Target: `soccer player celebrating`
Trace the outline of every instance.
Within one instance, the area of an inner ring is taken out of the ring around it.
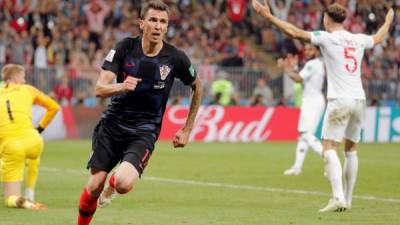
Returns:
[[[393,19],[394,13],[393,9],[389,9],[384,23],[377,32],[377,33],[371,36],[363,34],[354,34],[350,33],[344,29],[343,23],[346,18],[347,9],[338,4],[333,4],[328,7],[324,14],[323,23],[326,31],[307,32],[279,19],[272,15],[266,1],[262,4],[255,0],[251,0],[254,10],[282,31],[291,37],[311,43],[320,47],[327,72],[328,88],[328,103],[326,112],[324,117],[322,134],[323,146],[323,155],[325,163],[325,171],[330,182],[333,195],[327,206],[321,209],[320,212],[343,211],[347,208],[351,208],[352,195],[358,171],[357,144],[360,139],[360,135],[366,107],[365,94],[362,86],[361,77],[361,63],[365,49],[371,48],[383,41],[388,32]],[[343,137],[345,144],[344,148],[345,154],[344,170],[343,171],[336,150]],[[343,189],[342,178],[342,173],[344,173],[344,178],[345,184]]]
[[[201,100],[202,90],[202,85],[189,59],[184,53],[173,46],[163,41],[166,34],[169,20],[169,10],[167,5],[160,1],[156,0],[148,2],[142,7],[139,25],[142,32],[141,36],[133,38],[126,38],[116,44],[115,48],[111,50],[105,58],[95,90],[97,97],[111,97],[111,103],[103,114],[101,119],[93,134],[92,153],[88,163],[90,174],[88,182],[82,193],[79,206],[78,225],[88,225],[92,218],[98,205],[105,206],[110,202],[115,192],[121,194],[130,192],[145,168],[152,153],[161,128],[162,118],[165,111],[169,93],[175,78],[179,79],[185,84],[190,86],[193,92],[188,116],[184,127],[177,132],[173,140],[174,148],[183,147],[187,144]],[[108,173],[119,163],[120,163],[109,179],[109,187],[103,190]],[[113,83],[115,77],[117,82]]]
[[[30,195],[33,199],[33,192],[37,177],[40,158],[43,148],[43,140],[39,134],[43,131],[55,116],[60,106],[49,97],[32,86],[25,84],[25,70],[21,65],[9,64],[2,67],[1,76],[5,83],[4,87],[0,88],[0,157],[2,161],[1,173],[3,185],[3,189],[6,206],[13,208],[42,209],[46,208],[43,204],[37,203],[26,199],[21,196],[21,185],[24,175],[24,167],[26,160],[28,160],[29,172],[28,176],[27,189],[30,190]],[[32,114],[32,104],[37,104],[47,109],[46,113],[40,122],[37,129],[34,128],[31,120]]]
[[[314,135],[325,108],[325,99],[322,92],[325,76],[324,64],[320,56],[318,47],[310,44],[305,45],[305,54],[308,61],[300,72],[298,70],[297,57],[288,56],[284,61],[283,66],[285,72],[293,81],[303,84],[302,102],[298,128],[299,134],[299,138],[296,149],[295,163],[292,167],[284,172],[284,175],[297,175],[301,173],[301,171],[305,157],[309,147],[315,151],[320,157],[322,153],[323,148],[321,143]]]

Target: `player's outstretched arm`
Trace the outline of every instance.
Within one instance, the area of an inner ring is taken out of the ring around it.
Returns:
[[[114,80],[116,76],[113,72],[106,70],[101,70],[100,75],[95,87],[95,91],[96,97],[101,97],[103,98],[112,96],[112,95],[135,90],[137,85],[142,80],[131,76],[126,77],[126,78],[123,83],[114,83]]]
[[[185,126],[177,132],[173,140],[173,146],[176,148],[183,147],[188,143],[189,139],[190,133],[192,130],[198,110],[200,106],[202,97],[203,89],[201,81],[197,76],[196,78],[192,85],[191,86],[193,92],[190,105],[189,113],[186,120]]]
[[[382,43],[386,36],[389,31],[391,24],[393,20],[394,14],[394,12],[392,8],[390,8],[386,16],[385,22],[380,28],[374,36],[373,34],[374,45],[378,45],[378,44]]]
[[[311,36],[308,32],[298,28],[295,26],[287,22],[283,21],[272,15],[270,9],[268,5],[267,0],[264,0],[264,4],[259,3],[258,0],[252,0],[252,4],[255,11],[266,19],[274,25],[283,32],[292,38],[299,39],[308,42],[312,41],[311,40]]]

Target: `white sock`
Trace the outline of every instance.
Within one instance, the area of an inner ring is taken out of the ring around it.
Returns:
[[[28,188],[26,188],[25,191],[25,198],[29,200],[30,201],[34,202],[34,198],[35,194],[34,189]]]
[[[295,163],[293,167],[294,169],[298,169],[301,170],[306,156],[307,150],[308,152],[308,146],[306,142],[300,137],[296,148],[296,152]]]
[[[302,135],[303,137],[306,141],[309,147],[316,153],[321,157],[322,157],[323,146],[322,145],[318,138],[314,135],[309,133],[306,133]]]
[[[337,154],[335,150],[331,149],[324,152],[325,170],[327,174],[329,180],[331,184],[331,188],[333,193],[333,198],[334,198],[340,201],[345,201],[343,189],[342,178],[342,169],[340,161]]]
[[[350,206],[352,199],[352,195],[356,181],[358,172],[358,160],[357,151],[352,151],[350,152],[345,152],[344,169],[343,174],[344,172],[344,190],[346,201]]]

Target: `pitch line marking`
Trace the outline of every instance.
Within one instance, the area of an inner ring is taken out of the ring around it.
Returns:
[[[260,191],[281,193],[300,194],[304,195],[325,196],[329,196],[331,195],[326,193],[320,192],[309,191],[294,189],[287,189],[277,188],[263,187],[247,185],[242,185],[230,184],[211,182],[207,182],[191,180],[177,179],[167,178],[148,176],[143,176],[142,179],[151,181],[168,183],[181,184],[195,186],[210,187],[231,189],[246,190]],[[400,203],[400,199],[396,198],[383,198],[374,196],[354,195],[353,194],[353,198],[362,200],[371,201],[377,201],[395,203]],[[88,172],[84,170],[69,169],[65,169],[50,167],[41,167],[41,171],[54,172],[63,172],[81,174],[88,174]]]

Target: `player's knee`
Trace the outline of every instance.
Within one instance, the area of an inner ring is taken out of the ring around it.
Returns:
[[[116,180],[115,187],[115,191],[116,189],[117,193],[121,194],[125,194],[131,191],[133,187],[133,183],[125,180],[119,181],[120,180]]]
[[[306,137],[306,133],[304,132],[300,134],[298,138],[299,141],[303,141],[306,142],[307,141]]]
[[[92,196],[96,196],[100,194],[102,191],[104,187],[104,182],[90,182],[87,186],[87,190]]]
[[[326,149],[332,149],[336,150],[336,149],[338,145],[338,143],[336,143],[336,142],[332,140],[328,140],[324,139],[323,141],[322,139],[323,148]]]

